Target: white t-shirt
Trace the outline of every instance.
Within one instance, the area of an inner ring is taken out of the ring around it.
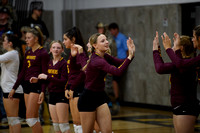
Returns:
[[[9,93],[12,89],[12,88],[14,85],[16,81],[18,76],[19,64],[19,55],[17,51],[16,50],[12,50],[7,52],[2,55],[0,55],[1,71],[1,86],[4,93]],[[23,90],[22,86],[19,86],[15,92],[18,93],[23,93]]]

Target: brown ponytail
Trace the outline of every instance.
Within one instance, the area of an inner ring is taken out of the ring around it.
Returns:
[[[194,49],[193,44],[190,37],[188,36],[183,35],[181,36],[180,37],[180,45],[183,46],[183,53],[182,53],[184,57],[191,57],[194,53]]]

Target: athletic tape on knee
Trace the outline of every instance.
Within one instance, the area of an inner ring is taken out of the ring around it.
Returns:
[[[26,121],[29,126],[30,127],[34,126],[38,121],[39,123],[39,119],[37,118],[30,118],[26,119]]]
[[[54,130],[55,132],[59,132],[60,130],[59,123],[53,123]]]
[[[12,126],[20,123],[19,118],[20,117],[7,117],[8,121],[8,124]]]
[[[66,131],[70,129],[69,123],[59,123],[59,126],[62,133],[64,133]]]

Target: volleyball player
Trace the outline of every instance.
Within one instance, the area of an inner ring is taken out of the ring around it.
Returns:
[[[105,85],[104,78],[105,77],[107,73],[118,76],[122,75],[123,73],[131,62],[135,52],[135,46],[133,42],[134,41],[129,38],[127,41],[127,45],[129,50],[129,55],[125,60],[121,60],[113,57],[107,54],[105,54],[108,49],[109,49],[109,45],[105,35],[97,33],[97,34],[92,35],[90,38],[90,43],[94,49],[94,50],[88,62],[84,68],[86,73],[85,88],[78,102],[78,108],[80,112],[81,121],[84,133],[91,133],[93,130],[95,120],[97,120],[97,122],[99,126],[102,133],[110,133],[112,132],[111,121],[111,116],[110,111],[107,104],[108,98],[104,90]]]
[[[171,101],[173,116],[173,120],[174,126],[176,133],[190,133],[194,132],[194,127],[197,116],[198,118],[199,112],[199,102],[197,98],[197,87],[196,72],[196,68],[194,67],[178,69],[175,65],[175,64],[171,62],[169,63],[164,63],[161,56],[159,55],[161,54],[158,49],[159,49],[158,32],[156,32],[156,37],[154,38],[153,45],[153,51],[155,67],[157,72],[161,74],[171,74]],[[174,35],[174,44],[173,51],[176,55],[177,56],[183,60],[187,60],[194,56],[194,48],[189,36],[182,36],[180,37],[176,32]],[[165,43],[164,38],[163,39],[163,43]],[[167,40],[165,41],[169,41],[171,40]],[[166,38],[166,33],[165,36]]]
[[[70,29],[63,35],[63,42],[66,48],[71,49],[72,52],[70,54],[69,60],[67,61],[68,67],[68,80],[66,92],[66,96],[69,100],[71,113],[72,115],[74,129],[75,133],[82,133],[82,129],[79,112],[77,106],[77,104],[79,97],[81,94],[84,88],[84,85],[85,73],[81,70],[84,65],[86,64],[87,60],[86,52],[85,47],[80,30],[76,27],[74,27]],[[72,50],[73,49],[77,49],[77,47],[79,47],[82,46],[82,48],[83,52],[81,52],[81,56],[86,59],[81,60],[80,61],[76,55],[76,50]]]
[[[29,48],[30,46],[30,49],[25,53],[24,64],[23,62],[23,67],[8,97],[11,98],[13,97],[15,92],[19,85],[23,83],[23,87],[26,109],[26,121],[28,125],[32,128],[32,132],[35,133],[42,133],[43,131],[39,121],[38,114],[39,105],[43,102],[44,92],[46,88],[46,84],[42,81],[37,83],[30,83],[30,78],[33,77],[37,77],[41,73],[47,73],[49,58],[49,56],[47,52],[41,45],[43,45],[43,36],[41,31],[39,27],[37,26],[33,28],[26,33],[26,43]]]
[[[32,77],[30,81],[35,83],[42,79],[47,81],[48,82],[49,100],[49,108],[51,117],[53,121],[53,123],[54,131],[57,133],[61,133],[59,132],[66,133],[70,133],[70,129],[68,117],[69,115],[68,108],[69,110],[69,104],[68,106],[69,101],[65,96],[65,85],[67,81],[67,63],[61,55],[64,50],[64,46],[63,48],[62,42],[58,41],[52,41],[50,45],[50,52],[52,53],[53,57],[53,58],[48,64],[48,74],[44,74],[44,73],[41,74],[37,77]]]

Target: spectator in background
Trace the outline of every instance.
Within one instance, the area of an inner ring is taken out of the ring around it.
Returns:
[[[31,3],[33,7],[31,8],[33,8],[31,12],[29,17],[24,21],[23,20],[24,24],[23,22],[22,26],[28,26],[32,28],[36,26],[39,26],[41,30],[45,37],[45,39],[49,38],[49,33],[45,23],[44,22],[43,20],[42,22],[41,15],[42,17],[43,5],[39,2],[36,1]]]
[[[127,53],[128,49],[126,44],[127,38],[125,35],[120,32],[119,31],[119,26],[115,23],[111,23],[108,28],[116,43],[117,49],[117,57],[120,59],[125,59],[127,57]]]
[[[2,37],[3,33],[4,33],[10,30],[14,31],[15,34],[16,32],[16,28],[14,23],[13,22],[12,18],[10,16],[10,12],[8,8],[4,7],[0,8],[0,37]]]
[[[109,46],[111,51],[111,55],[115,57],[117,56],[117,50],[115,41],[111,35],[108,31],[108,26],[101,22],[98,22],[96,26],[96,28],[98,33],[106,35],[107,39],[109,43]]]
[[[17,21],[17,16],[15,8],[7,1],[9,0],[1,0],[0,4],[0,8],[5,7],[9,10],[11,18],[13,19],[11,20]]]
[[[117,58],[121,59],[125,59],[127,57],[127,53],[128,49],[126,44],[127,38],[125,35],[120,32],[119,33],[119,28],[118,24],[114,23],[111,23],[108,27],[108,28],[116,43],[117,51]],[[117,99],[117,103],[119,106],[119,85],[118,85],[121,79],[120,77],[114,76],[113,77],[113,87],[115,95],[115,98]]]

